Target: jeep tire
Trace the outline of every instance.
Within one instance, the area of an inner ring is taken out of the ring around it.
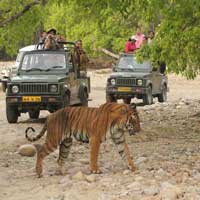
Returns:
[[[88,95],[87,91],[84,91],[82,95],[81,96],[80,101],[81,99],[81,105],[84,106],[88,106]]]
[[[131,100],[131,98],[124,98],[123,101],[125,104],[130,104]]]
[[[153,104],[152,88],[151,86],[148,86],[147,91],[147,92],[143,97],[143,101],[144,105],[149,105]]]
[[[2,82],[2,91],[5,92],[6,92],[7,85],[6,82]]]
[[[112,95],[106,93],[106,102],[117,102],[117,99]]]
[[[64,93],[62,105],[63,108],[70,105],[70,97],[68,93],[66,93],[65,95]]]
[[[29,116],[32,120],[33,119],[38,119],[39,118],[40,110],[30,110],[29,112],[28,110]]]
[[[161,102],[166,102],[167,100],[167,89],[166,85],[164,85],[161,92],[158,96],[158,101]]]
[[[18,119],[18,115],[19,117],[17,106],[12,106],[8,104],[6,104],[6,111],[7,121],[10,123],[16,123]]]

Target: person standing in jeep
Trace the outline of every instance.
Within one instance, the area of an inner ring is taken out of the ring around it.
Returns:
[[[136,43],[136,38],[134,37],[130,37],[132,38],[129,38],[125,45],[125,53],[132,53],[137,49],[136,46],[135,41]]]

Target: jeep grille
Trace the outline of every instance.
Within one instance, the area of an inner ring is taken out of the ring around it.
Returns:
[[[44,93],[48,93],[48,84],[40,84],[42,83],[38,84],[34,83],[35,84],[27,83],[26,84],[22,84],[21,87],[21,93],[29,93],[33,94]]]
[[[136,84],[136,79],[124,78],[117,78],[116,81],[116,85],[127,86],[131,86]]]

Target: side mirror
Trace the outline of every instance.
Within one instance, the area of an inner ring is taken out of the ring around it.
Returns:
[[[118,71],[116,69],[116,65],[112,63],[112,71],[114,72]]]
[[[159,65],[159,72],[162,74],[164,74],[166,69],[166,63],[164,62],[160,62]]]

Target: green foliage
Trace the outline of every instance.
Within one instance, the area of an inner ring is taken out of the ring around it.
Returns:
[[[99,49],[102,47],[112,51],[118,53],[124,50],[125,43],[130,36],[134,34],[138,25],[141,26],[143,32],[147,35],[149,30],[155,30],[156,35],[153,41],[150,45],[145,45],[138,51],[137,56],[139,60],[146,59],[151,59],[155,66],[158,61],[166,61],[168,72],[174,72],[192,78],[196,76],[199,71],[200,56],[199,52],[200,44],[200,1],[198,0],[105,0],[97,1],[99,0],[46,0],[47,4],[43,5],[41,0],[41,4],[33,7],[21,17],[0,29],[0,47],[5,47],[8,54],[13,55],[21,45],[26,45],[31,43],[37,29],[42,25],[46,30],[52,27],[56,28],[59,32],[65,36],[68,41],[74,41],[82,38],[84,47],[89,54],[97,54]],[[0,2],[0,22],[13,15],[21,11],[25,5],[35,0],[4,0]]]

